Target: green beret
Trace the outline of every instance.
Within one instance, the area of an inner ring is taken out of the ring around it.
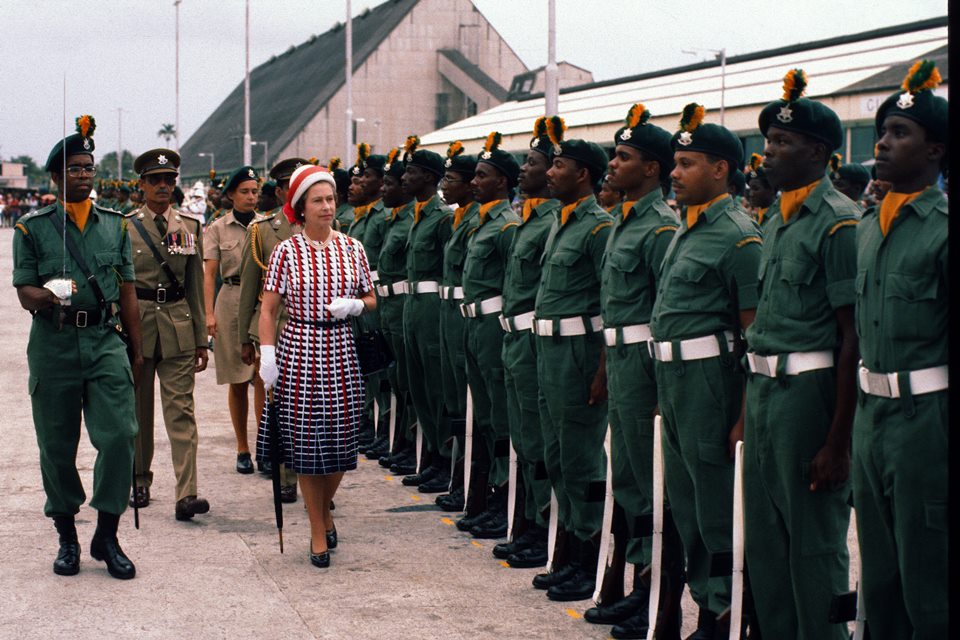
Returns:
[[[483,163],[492,166],[507,178],[508,188],[513,189],[517,184],[520,171],[520,166],[516,159],[509,153],[500,149],[500,144],[502,140],[502,135],[498,132],[491,132],[487,137],[484,147],[484,151],[479,154],[478,160],[478,164]]]
[[[416,166],[428,171],[439,177],[443,176],[444,170],[444,158],[435,152],[419,149],[420,140],[418,136],[413,135],[408,137],[404,147],[404,153],[403,160],[407,166]]]
[[[445,169],[459,173],[465,176],[471,176],[475,173],[476,165],[478,160],[477,156],[465,154],[463,144],[459,141],[453,141],[448,147],[444,164]]]
[[[126,185],[121,185],[118,189],[121,193],[125,193],[129,194],[131,191],[130,187]]]
[[[169,149],[161,148],[157,148],[143,153],[136,158],[134,162],[134,171],[142,177],[148,175],[162,173],[170,173],[177,174],[179,169],[181,159],[178,153]]]
[[[566,128],[564,120],[558,116],[553,116],[549,117],[541,116],[535,122],[533,133],[533,137],[530,143],[530,149],[541,153],[546,156],[548,161],[552,161],[556,150],[551,134],[553,132],[555,138],[558,135],[554,132],[561,132],[558,139],[562,139],[562,133]]]
[[[835,112],[822,103],[802,97],[807,84],[806,74],[800,69],[793,69],[787,73],[784,79],[784,94],[782,99],[774,101],[765,106],[759,115],[759,129],[766,138],[768,129],[772,126],[785,130],[803,134],[825,143],[831,152],[843,145],[843,129],[839,118]]]
[[[560,157],[573,159],[591,168],[596,170],[596,173],[601,174],[606,170],[609,159],[605,150],[595,143],[579,139],[564,140],[559,146],[559,151],[556,150],[555,157]]]
[[[902,84],[902,92],[894,93],[885,100],[878,109],[875,124],[878,135],[885,119],[892,114],[910,119],[924,127],[933,139],[938,142],[948,142],[948,101],[936,95],[931,91],[940,84],[942,78],[934,63],[928,60],[920,60],[912,66]]]
[[[614,144],[631,146],[650,156],[661,164],[661,174],[668,173],[673,169],[673,151],[671,147],[671,134],[660,127],[648,123],[651,115],[642,104],[638,103],[631,107],[625,119],[625,124],[615,133]]]
[[[743,149],[740,140],[734,133],[722,126],[710,123],[702,124],[705,111],[703,107],[695,103],[691,103],[685,106],[681,115],[680,128],[671,138],[671,146],[674,152],[681,151],[693,151],[717,156],[729,162],[731,172],[738,169],[743,160]]]
[[[729,184],[734,187],[735,195],[741,195],[744,193],[746,186],[746,175],[737,168],[734,172],[729,175]]]
[[[225,192],[234,189],[241,183],[248,180],[258,180],[258,175],[255,169],[250,166],[242,166],[233,172],[227,179],[221,189]]]
[[[373,169],[382,175],[383,175],[383,170],[386,163],[386,156],[382,155],[370,155],[365,160],[362,167],[361,174],[367,169]]]
[[[350,172],[347,170],[342,168],[342,162],[340,157],[333,157],[328,161],[327,170],[333,175],[336,185],[337,192],[346,192],[350,183]]]
[[[92,157],[95,146],[92,136],[96,128],[95,118],[88,115],[83,115],[75,119],[76,127],[76,132],[61,139],[55,144],[47,158],[44,168],[47,172],[61,172],[68,156],[78,154],[86,154]]]
[[[403,159],[400,158],[401,151],[399,147],[395,147],[386,155],[386,161],[383,166],[383,174],[384,176],[388,175],[399,180],[402,176],[406,168],[406,164]]]
[[[762,167],[763,157],[757,153],[752,153],[750,161],[744,172],[747,180],[759,179],[760,180],[767,181],[764,168]]]
[[[278,186],[276,181],[272,180],[268,180],[263,183],[261,190],[272,193],[274,189]]]
[[[269,172],[269,177],[276,181],[288,179],[297,168],[308,163],[304,158],[294,157],[281,160],[274,165]]]
[[[869,183],[871,179],[871,174],[869,169],[861,164],[855,163],[853,164],[845,164],[841,166],[835,171],[835,175],[839,178],[852,183],[865,185]]]

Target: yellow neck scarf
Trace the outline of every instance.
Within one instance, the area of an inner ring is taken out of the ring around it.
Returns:
[[[422,202],[415,202],[414,220],[414,224],[417,224],[419,221],[421,212],[423,208],[433,200],[432,197],[427,200]]]
[[[488,202],[481,205],[479,209],[479,224],[482,225],[485,221],[486,217],[490,210],[499,204],[506,201],[502,199],[492,201]]]
[[[715,203],[730,196],[726,193],[722,193],[709,201],[702,204],[688,206],[686,209],[686,217],[688,229],[691,229],[697,222],[701,214],[702,213]]]
[[[881,202],[879,213],[879,222],[881,230],[884,236],[888,234],[892,226],[893,221],[898,215],[901,208],[916,199],[919,195],[925,191],[925,189],[920,191],[908,194],[889,191]]]
[[[781,192],[780,201],[780,208],[783,221],[787,223],[791,217],[797,213],[804,202],[809,195],[817,186],[820,182],[820,179],[806,186],[793,190]]]
[[[522,210],[522,219],[525,223],[530,217],[534,209],[548,200],[547,198],[527,198],[524,203]]]
[[[765,215],[769,208],[770,207],[766,207],[764,208],[760,208],[757,213],[757,219],[758,223],[762,225]]]
[[[584,201],[591,196],[588,195],[581,198],[575,202],[565,206],[561,210],[561,226],[565,225],[568,220],[578,206]]]
[[[469,205],[457,207],[454,213],[454,218],[453,222],[452,227],[455,230],[462,222],[466,212],[469,208],[471,204],[467,204]]]
[[[88,199],[78,202],[66,202],[62,203],[67,214],[70,218],[77,226],[82,233],[92,208],[92,201]]]
[[[633,207],[639,200],[628,201],[623,202],[621,206],[622,218],[624,220],[626,220]]]

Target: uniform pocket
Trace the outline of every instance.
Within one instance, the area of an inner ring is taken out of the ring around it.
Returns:
[[[886,277],[886,303],[889,310],[888,317],[896,320],[888,324],[891,338],[912,339],[931,337],[931,332],[936,330],[936,325],[931,323],[931,319],[939,316],[936,311],[938,288],[938,276],[934,274],[889,273]]]
[[[472,280],[479,279],[483,280],[497,275],[500,271],[499,261],[494,254],[495,248],[492,243],[474,243],[468,250],[466,260],[464,264],[464,277]]]
[[[587,287],[590,281],[589,277],[592,272],[592,265],[589,269],[584,267],[578,268],[577,264],[583,256],[580,252],[568,249],[559,249],[548,259],[549,269],[547,277],[547,284],[550,289],[557,290],[571,289],[576,290]]]
[[[814,262],[798,260],[790,258],[782,258],[782,263],[776,288],[768,293],[775,299],[774,308],[780,313],[795,318],[802,317],[812,303],[810,287],[816,276],[818,265]]]
[[[535,244],[529,243],[517,247],[517,250],[513,254],[516,265],[515,273],[519,271],[521,282],[526,285],[535,284],[539,282],[542,270],[540,258],[542,249]]]
[[[122,279],[119,271],[122,261],[120,252],[116,251],[102,251],[96,253],[95,256],[97,267],[95,274],[97,281],[104,295],[107,300],[115,300],[119,298],[119,286]]]
[[[607,282],[604,284],[614,288],[612,290],[617,292],[620,298],[632,298],[634,289],[641,287],[647,282],[646,278],[636,274],[642,259],[640,254],[622,251],[606,255],[605,259],[606,263]]]
[[[681,308],[695,308],[700,302],[705,279],[710,269],[709,265],[688,259],[674,263],[670,271],[671,303]]]
[[[232,274],[239,270],[241,255],[240,240],[226,241],[221,244],[220,249],[221,263],[220,268],[222,273]]]

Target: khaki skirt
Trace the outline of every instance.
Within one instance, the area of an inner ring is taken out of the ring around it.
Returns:
[[[224,283],[220,290],[215,303],[215,316],[217,324],[217,335],[214,341],[214,360],[218,385],[241,383],[251,381],[255,372],[254,365],[246,365],[242,362],[238,315],[240,290],[240,286]]]

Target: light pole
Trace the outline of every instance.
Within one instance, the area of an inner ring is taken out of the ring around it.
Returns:
[[[118,113],[118,136],[117,159],[117,168],[118,180],[123,180],[122,173],[122,116],[123,108],[119,107],[115,109]]]
[[[556,13],[555,0],[548,0],[548,60],[545,72],[545,116],[557,115],[559,110],[558,67],[556,60]]]
[[[264,147],[263,164],[263,170],[265,175],[269,172],[268,161],[268,141],[251,141],[251,145],[259,145]]]
[[[346,127],[346,150],[343,158],[350,157],[353,146],[353,125],[352,76],[352,17],[351,0],[346,0],[346,20],[345,41],[346,96],[347,104],[345,113]]]
[[[210,165],[210,171],[213,172],[214,170],[215,154],[212,152],[199,152],[197,157],[208,157]]]
[[[381,125],[382,123],[380,119],[375,119],[373,123],[377,130],[377,153],[381,153],[382,147],[382,134]]]
[[[358,124],[362,122],[366,122],[366,118],[354,118],[352,126],[352,136],[351,136],[353,140],[359,140],[359,136],[357,135],[358,131]]]
[[[250,115],[250,83],[249,60],[249,19],[250,7],[249,0],[246,0],[245,7],[245,70],[244,93],[244,124],[243,147],[243,165],[250,165],[252,161],[251,154]]]
[[[723,48],[719,50],[694,48],[690,50],[682,50],[682,53],[694,55],[699,51],[705,51],[715,54],[716,58],[720,60],[721,70],[721,85],[720,108],[720,125],[724,126],[725,102],[725,79],[726,57],[726,49]]]
[[[175,12],[175,151],[179,154],[180,150],[179,139],[180,130],[179,119],[179,6],[183,0],[174,0]]]

